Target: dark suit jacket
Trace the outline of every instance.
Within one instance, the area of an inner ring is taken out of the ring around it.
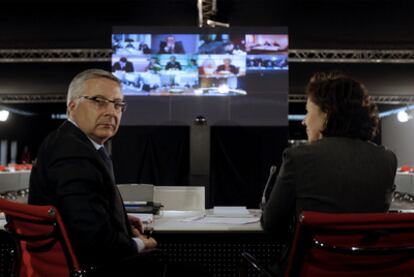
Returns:
[[[174,48],[172,49],[166,49],[167,44],[165,41],[161,41],[163,42],[160,42],[159,54],[184,54],[185,52],[183,45],[181,41],[176,41],[174,44]]]
[[[229,71],[234,74],[238,74],[238,70],[239,71],[237,67],[233,65],[228,66],[230,67]],[[216,68],[218,69],[216,71],[218,72],[227,70],[225,69],[225,65],[220,65]]]
[[[287,230],[292,218],[300,214],[302,210],[339,213],[364,212],[384,212],[388,210],[394,185],[397,163],[395,154],[381,146],[355,139],[332,137],[326,137],[312,144],[295,147],[285,150],[283,156],[283,163],[269,198],[264,207],[261,222],[264,230],[277,234]]]
[[[55,205],[60,212],[77,256],[82,265],[95,265],[112,261],[134,255],[138,253],[136,245],[132,238],[131,231],[119,193],[109,171],[105,166],[103,160],[91,142],[83,132],[71,123],[66,121],[46,138],[39,150],[36,162],[31,172],[29,190],[29,203],[37,205]]]
[[[165,69],[167,70],[171,69],[175,69],[179,70],[183,69],[181,67],[181,64],[177,61],[174,62],[174,63],[170,61],[168,62],[167,63]]]
[[[123,70],[121,71],[129,72],[133,72],[134,70],[133,63],[128,61],[127,61],[123,67],[120,62],[115,62],[112,68],[112,70],[113,72]]]
[[[273,266],[273,271],[280,274],[286,265],[289,246],[295,220],[302,210],[313,211],[339,213],[385,212],[389,209],[397,166],[397,162],[395,154],[381,146],[355,139],[332,137],[326,137],[312,144],[295,147],[285,150],[283,156],[283,163],[269,198],[263,208],[261,223],[264,230],[275,236],[277,240],[287,244],[287,248],[282,252],[279,267]]]

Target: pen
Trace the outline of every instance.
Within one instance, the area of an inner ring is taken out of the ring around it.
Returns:
[[[148,239],[150,238],[153,232],[153,228],[151,228],[147,230],[147,234],[146,235]]]

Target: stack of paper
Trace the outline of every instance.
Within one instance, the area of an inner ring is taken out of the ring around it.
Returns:
[[[253,217],[253,215],[249,213],[249,212],[245,206],[234,206],[230,207],[218,206],[213,208],[213,212],[211,216],[216,217],[229,217],[233,218],[238,217]]]

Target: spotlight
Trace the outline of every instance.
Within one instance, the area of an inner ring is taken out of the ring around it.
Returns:
[[[203,90],[201,89],[195,89],[194,92],[195,95],[202,95],[203,94]]]
[[[0,110],[0,121],[4,122],[5,120],[6,122],[9,116],[9,111],[5,110]]]
[[[405,110],[398,112],[397,117],[398,121],[403,123],[406,122],[412,118],[412,115],[409,115],[406,110]]]
[[[229,28],[230,26],[230,24],[221,22],[215,21],[208,19],[207,21],[207,25],[211,27],[216,27],[216,26],[220,27],[224,27]]]

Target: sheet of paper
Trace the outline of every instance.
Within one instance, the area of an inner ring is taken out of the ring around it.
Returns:
[[[189,217],[183,218],[179,220],[183,222],[188,222],[199,221],[205,217],[207,215],[203,214],[201,215],[200,215]]]
[[[140,222],[147,223],[152,223],[153,221],[153,214],[141,213],[127,213],[130,215],[138,218],[142,221]]]
[[[199,220],[198,222],[208,224],[235,225],[240,225],[258,222],[260,219],[257,217],[243,218],[239,217],[235,218],[223,217],[209,217],[209,216]]]
[[[249,212],[246,207],[241,207],[237,206],[231,207],[224,207],[218,206],[213,208],[213,211],[211,215],[207,215],[209,216],[220,217],[253,217],[253,215],[249,213]]]

